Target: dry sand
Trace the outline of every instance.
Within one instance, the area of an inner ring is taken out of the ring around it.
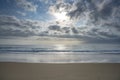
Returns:
[[[120,80],[120,64],[102,63],[81,63],[65,64],[51,64],[35,63],[7,63],[1,62],[0,65],[0,80]]]

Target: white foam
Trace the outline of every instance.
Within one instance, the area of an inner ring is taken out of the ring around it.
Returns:
[[[47,55],[31,54],[10,54],[4,53],[6,54],[0,54],[0,62],[22,62],[37,63],[120,63],[120,55],[110,54],[112,55],[107,54],[92,55],[88,54],[90,55],[67,55],[63,54],[59,55]]]

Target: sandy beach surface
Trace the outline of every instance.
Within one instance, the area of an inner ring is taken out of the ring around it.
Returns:
[[[53,64],[37,63],[20,63],[4,62],[0,62],[0,80],[120,80],[120,64],[115,63],[111,64],[113,63],[78,63],[62,64]]]

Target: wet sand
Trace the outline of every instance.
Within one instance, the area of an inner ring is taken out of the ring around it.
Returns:
[[[115,64],[109,63],[79,63],[63,64],[52,64],[36,63],[12,63],[4,62],[0,62],[0,80],[120,80],[120,64],[114,63]]]

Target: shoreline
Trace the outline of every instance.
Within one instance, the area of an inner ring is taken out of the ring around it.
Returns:
[[[0,62],[19,62],[34,63],[120,63],[120,56],[117,54],[118,55],[114,54],[116,55],[112,54],[104,54],[106,55],[101,54],[93,55],[89,54],[81,55],[67,55],[63,53],[60,55],[53,55],[49,54],[45,55],[40,55],[39,53],[37,54],[26,54],[28,53],[24,54],[19,54],[9,53],[11,54],[5,53],[7,54],[0,54]]]

